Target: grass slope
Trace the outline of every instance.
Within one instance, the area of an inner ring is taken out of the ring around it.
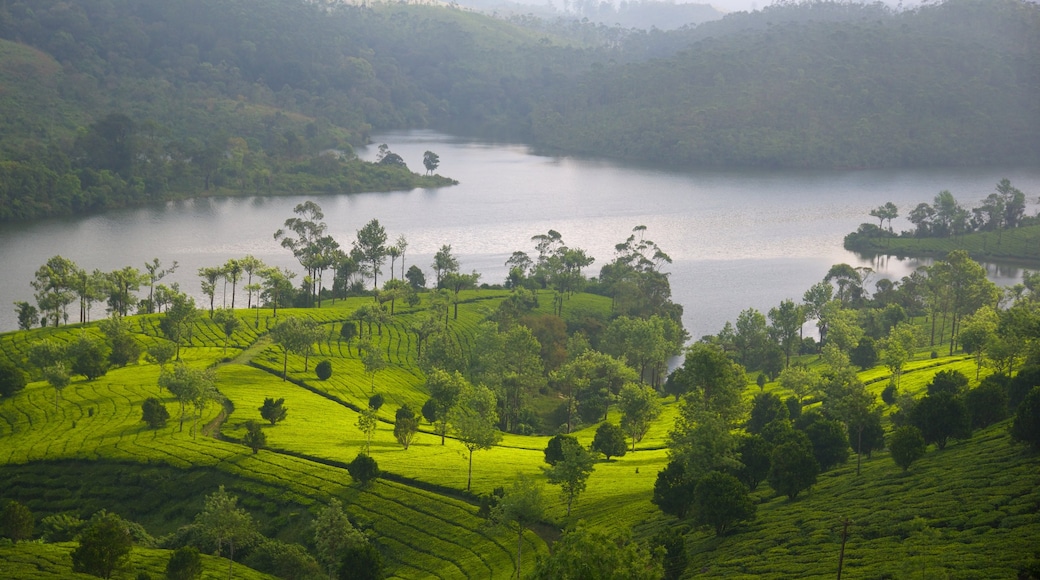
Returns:
[[[231,336],[226,354],[223,334],[204,315],[182,355],[192,365],[216,367],[218,387],[234,406],[220,430],[225,440],[190,435],[191,415],[181,432],[177,405],[156,387],[159,368],[143,363],[112,371],[94,382],[77,380],[65,390],[55,410],[54,390],[39,380],[0,405],[0,497],[21,498],[41,514],[86,508],[148,486],[227,484],[275,535],[288,528],[304,529],[312,511],[332,497],[342,498],[352,516],[375,533],[395,576],[405,578],[503,577],[513,573],[515,540],[507,531],[487,527],[465,492],[467,451],[450,436],[443,446],[427,423],[407,451],[392,438],[393,414],[402,403],[418,410],[427,397],[416,361],[416,338],[411,330],[426,308],[399,308],[389,324],[364,330],[386,355],[392,366],[374,377],[365,374],[354,344],[339,340],[339,328],[366,299],[357,298],[308,310],[239,312],[245,324]],[[906,476],[883,452],[864,462],[863,475],[856,476],[851,463],[824,474],[812,492],[791,503],[764,486],[757,491],[759,519],[720,539],[698,531],[688,536],[691,569],[729,577],[813,577],[833,574],[839,523],[846,516],[855,522],[847,553],[848,570],[865,577],[928,577],[928,570],[965,571],[965,577],[999,577],[1030,555],[1026,540],[1040,536],[1039,460],[1010,445],[1003,424],[921,459]],[[598,463],[568,521],[557,488],[545,485],[551,520],[564,525],[583,519],[598,529],[631,529],[640,540],[676,523],[649,502],[657,474],[668,462],[667,439],[680,407],[672,399],[663,399],[663,412],[633,454]],[[543,453],[548,437],[505,435],[498,447],[474,453],[474,492],[488,492],[523,472],[543,482]],[[343,468],[364,445],[356,416],[374,390],[386,398],[370,451],[389,476],[364,489],[356,488]],[[289,314],[321,321],[328,333],[308,359],[288,356],[288,381],[281,378],[285,354],[263,336],[269,327]],[[198,498],[171,497],[168,502],[144,493],[139,502],[123,506],[156,533],[168,533],[198,512]],[[447,320],[447,331],[468,351],[476,327],[507,293],[482,290],[462,293],[458,319]],[[923,351],[905,367],[899,390],[919,397],[936,371],[952,368],[974,377],[974,361],[962,356],[930,358]],[[264,426],[269,448],[254,454],[236,442],[266,397],[284,398],[289,411],[285,422]],[[45,337],[66,342],[97,328],[73,326],[0,335],[0,355],[19,362],[32,341]],[[169,427],[151,432],[140,421],[140,403],[149,396],[163,396],[174,416]],[[82,462],[120,474],[72,494],[57,471],[89,475]],[[580,295],[565,303],[565,318],[575,322],[610,306],[603,298]],[[157,315],[132,318],[137,338],[145,345],[160,340]],[[524,536],[525,570],[547,549],[543,540],[530,531]],[[880,367],[859,374],[873,393],[881,393],[890,375]],[[322,358],[331,361],[335,374],[327,381],[316,380],[313,368]],[[199,418],[200,426],[217,418],[222,409],[214,403]],[[574,432],[581,443],[591,442],[596,424]],[[611,409],[608,420],[618,422],[618,411]],[[765,387],[787,396],[777,384]],[[759,390],[751,384],[747,398]]]
[[[22,542],[14,545],[0,546],[0,577],[21,580],[94,580],[95,576],[72,572],[71,552],[77,547],[75,543],[46,544]],[[139,573],[146,573],[152,578],[165,578],[165,570],[172,551],[135,547],[126,566],[113,575],[114,579],[119,580],[136,578]],[[200,580],[217,580],[227,577],[227,560],[207,555],[202,555],[203,572]],[[272,580],[274,576],[258,572],[235,562],[233,566],[234,578],[241,580]]]

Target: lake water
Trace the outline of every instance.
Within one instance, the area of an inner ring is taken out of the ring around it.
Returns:
[[[635,225],[647,225],[646,235],[674,258],[670,267],[673,299],[685,307],[684,323],[693,337],[715,332],[744,309],[752,306],[764,312],[788,298],[797,300],[836,263],[875,267],[881,276],[899,278],[913,270],[919,263],[892,259],[872,264],[842,249],[842,237],[870,218],[868,211],[891,200],[904,212],[947,188],[966,206],[976,205],[1005,176],[1028,195],[1028,214],[1036,213],[1040,184],[1040,168],[991,168],[796,172],[681,171],[628,165],[611,161],[537,155],[525,146],[481,142],[425,131],[375,135],[375,144],[386,143],[416,171],[422,171],[423,152],[430,149],[441,157],[438,173],[460,180],[459,186],[430,190],[327,196],[196,200],[67,219],[0,226],[0,332],[17,328],[13,301],[34,301],[30,283],[37,268],[53,255],[63,255],[85,269],[109,271],[129,265],[139,268],[156,256],[166,265],[177,259],[181,268],[163,283],[178,282],[202,301],[197,269],[251,253],[269,264],[300,270],[297,261],[272,238],[298,203],[310,198],[322,206],[330,234],[348,248],[360,226],[377,217],[393,242],[400,233],[408,239],[405,263],[421,265],[432,280],[431,257],[442,244],[451,244],[463,271],[481,271],[481,282],[500,283],[506,275],[505,261],[515,249],[534,253],[531,236],[555,229],[568,245],[583,248],[596,258],[590,275],[612,259],[614,245],[626,239]],[[1021,278],[1020,270],[990,266],[991,278],[1004,285]],[[366,160],[375,157],[375,146],[358,152]],[[902,217],[893,223],[897,231],[911,227]],[[103,315],[103,306],[95,306],[94,319]]]

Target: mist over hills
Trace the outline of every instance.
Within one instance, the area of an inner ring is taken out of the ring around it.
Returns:
[[[284,190],[335,187],[314,163],[322,152],[367,142],[372,131],[426,127],[466,134],[522,141],[549,150],[684,166],[827,168],[938,165],[1035,164],[1040,157],[1040,71],[1040,8],[1022,0],[953,0],[899,11],[883,4],[817,1],[781,3],[666,32],[525,15],[492,17],[456,6],[316,4],[287,0],[173,0],[159,4],[142,0],[10,1],[0,6],[0,103],[4,108],[0,146],[7,205],[29,204],[22,217],[69,211],[68,202],[26,202],[31,183],[46,182],[72,196],[97,185],[106,191],[84,194],[87,209],[162,198],[212,186],[263,193],[262,183]],[[85,154],[83,133],[113,111],[128,116],[138,161],[119,171]],[[237,148],[250,167],[229,167],[219,156]],[[127,186],[136,176],[144,188]]]

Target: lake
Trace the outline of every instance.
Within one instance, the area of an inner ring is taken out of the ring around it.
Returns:
[[[37,268],[53,255],[63,255],[85,269],[109,271],[129,265],[140,268],[157,256],[165,265],[177,260],[181,267],[163,283],[178,282],[203,305],[197,269],[251,254],[272,265],[301,270],[295,259],[272,238],[299,202],[310,198],[323,207],[330,234],[348,248],[358,229],[375,217],[386,228],[391,242],[403,233],[408,241],[405,263],[420,265],[432,280],[431,257],[443,243],[451,245],[464,271],[478,270],[484,283],[502,283],[506,274],[505,261],[515,249],[535,253],[531,236],[556,229],[569,246],[583,248],[597,259],[589,274],[612,259],[614,245],[625,240],[635,226],[646,225],[646,237],[655,241],[675,261],[669,266],[674,300],[685,307],[684,324],[694,338],[717,331],[742,310],[752,306],[764,312],[788,298],[797,300],[836,263],[873,267],[879,272],[866,285],[871,291],[878,276],[901,278],[920,264],[914,260],[863,260],[842,248],[842,237],[870,218],[869,210],[892,200],[903,214],[948,188],[964,206],[977,205],[1004,176],[1028,195],[1028,214],[1036,213],[1040,184],[1040,168],[947,168],[846,171],[682,171],[625,164],[613,161],[539,155],[523,145],[481,142],[423,130],[374,136],[374,146],[357,151],[361,157],[373,160],[378,143],[385,143],[416,171],[421,171],[424,150],[440,155],[439,173],[459,180],[460,185],[441,189],[345,195],[262,198],[202,199],[79,217],[0,226],[0,332],[17,328],[13,301],[34,301],[30,283]],[[987,265],[992,279],[1004,285],[1022,278],[1018,268]],[[902,217],[893,223],[896,230],[911,228]],[[103,317],[103,306],[97,305],[92,318]]]

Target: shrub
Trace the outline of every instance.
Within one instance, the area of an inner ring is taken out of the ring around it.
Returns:
[[[5,537],[15,541],[26,540],[32,538],[34,527],[34,518],[32,513],[27,507],[20,503],[12,500],[6,502],[0,510],[0,537]]]
[[[369,456],[363,453],[359,453],[354,460],[349,463],[347,467],[348,472],[355,481],[363,488],[379,476],[379,470],[377,462]]]
[[[382,557],[378,550],[369,542],[358,545],[352,545],[344,551],[340,564],[339,573],[341,578],[350,578],[360,580],[378,580],[384,577]]]
[[[564,458],[564,446],[567,445],[581,446],[577,439],[569,435],[559,434],[550,439],[544,451],[544,462],[550,465],[555,465]]]
[[[318,379],[324,381],[329,379],[333,374],[331,361],[327,360],[323,360],[317,364],[315,368],[316,375]]]
[[[927,387],[927,394],[931,396],[943,393],[947,393],[954,396],[961,394],[966,388],[968,384],[968,377],[959,371],[953,370],[942,370],[935,374],[932,380]]]
[[[0,363],[0,397],[8,397],[23,389],[27,383],[26,375],[23,371],[8,361],[2,360]]]
[[[371,396],[368,401],[368,407],[375,411],[378,411],[384,403],[386,398],[381,394],[378,393]]]
[[[888,444],[892,458],[905,472],[911,464],[925,454],[926,444],[923,435],[917,427],[911,426],[904,426],[896,429],[891,436]]]
[[[1030,445],[1036,450],[1040,450],[1040,387],[1034,387],[1018,407],[1011,429],[1011,435],[1013,439]]]
[[[195,580],[201,577],[203,570],[202,561],[199,551],[193,546],[184,546],[176,550],[172,553],[165,570],[167,580]]]
[[[624,433],[622,429],[618,426],[608,422],[604,422],[597,429],[593,440],[591,444],[591,449],[603,454],[609,462],[611,457],[621,457],[625,455],[627,451],[627,447]]]
[[[733,525],[741,521],[754,519],[756,507],[744,485],[731,475],[713,471],[697,482],[694,491],[693,518],[696,525],[706,525],[714,528],[716,535],[721,536]]]
[[[881,397],[882,401],[889,405],[895,404],[898,394],[898,390],[895,384],[889,383],[881,393]]]
[[[284,405],[284,398],[280,398],[276,400],[272,398],[265,398],[263,405],[259,409],[261,417],[270,422],[272,426],[285,419],[288,409]]]
[[[262,430],[261,425],[254,420],[250,420],[245,423],[246,432],[243,438],[243,443],[251,449],[253,454],[257,454],[259,449],[266,445],[266,435]]]
[[[165,427],[170,416],[166,407],[159,398],[150,397],[142,403],[142,420],[147,423],[150,428],[157,429]]]

